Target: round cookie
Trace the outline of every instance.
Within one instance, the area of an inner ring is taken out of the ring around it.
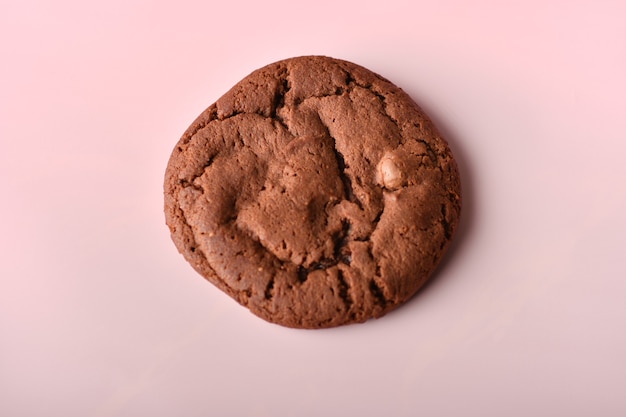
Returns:
[[[460,182],[454,156],[431,122],[407,94],[386,79],[358,65],[328,57],[312,56],[283,60],[253,72],[202,113],[188,129],[173,150],[166,172],[164,188],[166,220],[177,248],[196,271],[261,318],[284,326],[300,328],[324,328],[362,321],[381,316],[408,300],[428,279],[447,248],[457,226],[460,212]]]

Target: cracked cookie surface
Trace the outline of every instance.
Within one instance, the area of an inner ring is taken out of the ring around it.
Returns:
[[[408,300],[427,280],[445,252],[454,233],[460,214],[460,184],[456,164],[446,143],[423,112],[406,93],[382,77],[356,64],[325,57],[298,57],[271,64],[247,76],[197,118],[174,148],[166,171],[164,188],[166,220],[177,248],[200,274],[261,318],[289,327],[304,328],[333,327],[381,316]]]

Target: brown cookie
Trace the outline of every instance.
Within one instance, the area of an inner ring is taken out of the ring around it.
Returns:
[[[165,217],[177,248],[199,273],[261,318],[286,326],[301,328],[331,327],[380,317],[409,299],[426,281],[448,247],[458,222],[460,210],[460,183],[456,164],[447,145],[426,116],[407,94],[387,80],[358,65],[331,58],[314,56],[288,59],[267,66],[250,74],[201,114],[181,138],[171,156],[165,175]]]

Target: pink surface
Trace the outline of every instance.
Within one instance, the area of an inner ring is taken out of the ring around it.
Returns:
[[[619,1],[525,1],[513,6],[495,1],[371,2],[316,1],[304,6],[289,1],[241,2],[85,1],[4,0],[0,17],[0,185],[2,191],[0,249],[0,415],[9,417],[66,416],[416,416],[626,416],[626,216],[626,24],[626,3]],[[406,306],[378,321],[324,331],[295,331],[258,320],[198,276],[178,254],[170,240],[162,212],[162,178],[169,153],[184,130],[199,113],[251,70],[282,58],[307,54],[323,54],[354,61],[384,75],[408,91],[432,116],[448,138],[461,166],[465,196],[463,223],[456,244],[432,282]]]

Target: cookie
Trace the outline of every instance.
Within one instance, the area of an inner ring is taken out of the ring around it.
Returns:
[[[296,328],[325,328],[378,318],[407,301],[425,283],[447,249],[455,231],[460,215],[460,183],[457,167],[448,146],[423,111],[402,90],[384,78],[356,64],[321,56],[308,56],[283,60],[252,72],[207,109],[192,124],[174,148],[166,170],[164,189],[166,221],[176,247],[197,272],[258,316],[273,323]]]

